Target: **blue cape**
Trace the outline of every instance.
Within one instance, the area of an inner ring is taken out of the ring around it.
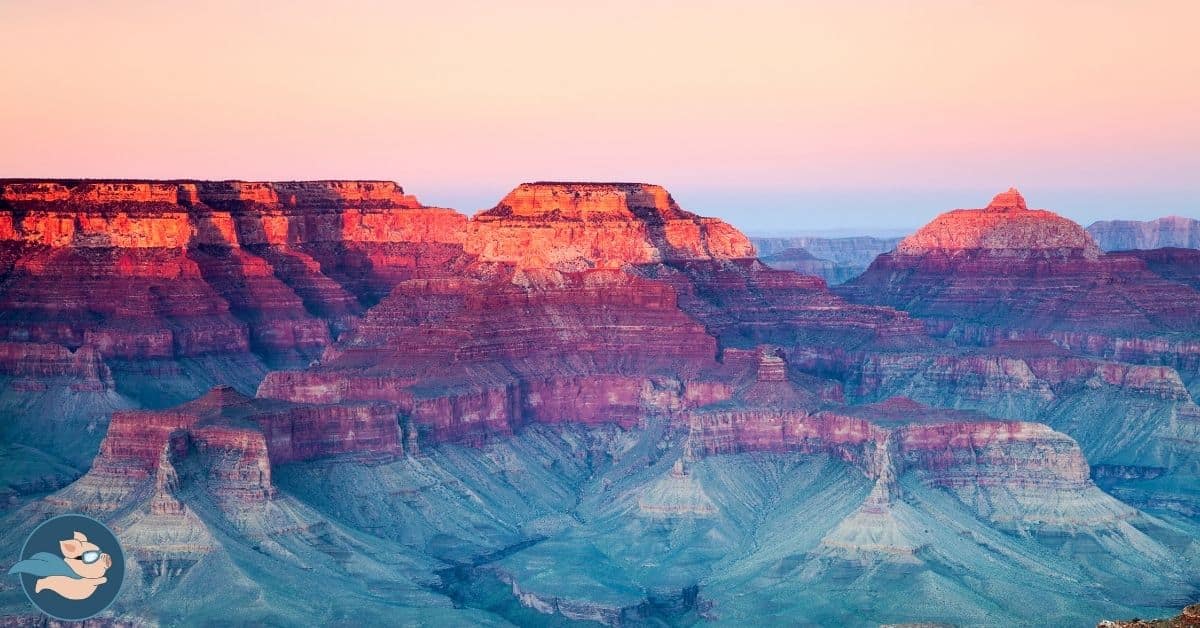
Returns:
[[[24,560],[18,562],[9,570],[8,574],[30,574],[37,577],[58,576],[65,576],[78,579],[82,577],[70,568],[62,557],[46,552],[39,552]]]

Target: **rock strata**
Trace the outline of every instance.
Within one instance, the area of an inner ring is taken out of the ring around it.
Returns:
[[[836,289],[851,301],[895,306],[930,322],[931,330],[973,343],[991,344],[1001,340],[1050,340],[1073,351],[1121,359],[1181,365],[1195,362],[1197,355],[1193,340],[1200,327],[1200,292],[1188,285],[1165,279],[1141,260],[1129,255],[1102,255],[1089,234],[1076,224],[1044,210],[1028,210],[1019,194],[1014,190],[998,195],[987,208],[947,212],[899,244],[894,252],[881,255],[863,275]]]
[[[755,257],[754,248],[747,238],[731,226],[717,219],[701,217],[681,209],[662,186],[633,183],[546,183],[524,183],[511,192],[495,207],[476,216],[471,222],[466,243],[467,250],[481,261],[507,263],[523,266],[575,270],[586,268],[617,268],[627,265],[679,260],[743,259]]]
[[[1200,249],[1200,220],[1176,216],[1170,216],[1148,221],[1114,220],[1095,222],[1087,227],[1088,232],[1095,238],[1103,251],[1122,251],[1142,249],[1177,248]]]
[[[884,337],[920,343],[922,325],[891,309],[848,304],[830,292],[822,280],[767,268],[755,260],[748,240],[721,221],[702,218],[681,209],[661,187],[641,184],[532,183],[519,186],[496,206],[471,220],[463,249],[469,259],[455,275],[426,275],[402,282],[322,353],[320,363],[302,373],[280,372],[267,375],[257,394],[297,402],[382,401],[392,404],[429,440],[478,441],[510,433],[528,423],[613,423],[630,427],[650,415],[670,415],[697,403],[715,400],[728,390],[728,383],[707,375],[718,372],[719,346],[752,348],[769,341],[788,345],[803,341],[852,346]]]

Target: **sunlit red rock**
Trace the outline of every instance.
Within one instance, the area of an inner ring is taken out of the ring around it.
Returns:
[[[677,402],[678,391],[655,392],[654,380],[715,364],[717,342],[677,307],[671,287],[613,270],[555,275],[555,283],[522,285],[507,274],[496,280],[465,279],[404,282],[324,354],[320,365],[303,373],[277,372],[266,376],[258,395],[296,401],[333,403],[357,399],[393,402],[434,440],[471,439],[508,433],[528,422],[612,422],[630,425],[661,402],[664,411]]]
[[[670,414],[697,403],[727,398],[734,386],[716,376],[718,345],[755,347],[762,342],[815,342],[856,345],[886,337],[920,343],[922,325],[891,309],[848,304],[829,292],[822,280],[770,269],[756,262],[747,240],[727,225],[682,211],[661,187],[638,184],[537,183],[520,185],[496,207],[472,219],[464,246],[470,260],[455,275],[427,273],[402,282],[322,354],[321,363],[303,373],[276,372],[265,377],[258,395],[301,402],[335,403],[345,399],[393,402],[431,440],[471,440],[507,434],[530,422],[615,423],[629,427],[648,414]],[[776,394],[764,388],[755,393],[766,400]],[[786,373],[776,365],[776,380]]]
[[[1014,190],[1000,195],[986,209],[956,210],[942,215],[898,245],[896,251],[881,255],[863,275],[836,289],[853,302],[892,305],[926,320],[932,332],[975,343],[990,344],[1005,340],[1049,339],[1073,351],[1126,360],[1194,364],[1198,356],[1195,334],[1200,331],[1200,292],[1183,282],[1165,280],[1134,255],[1100,253],[1095,243],[1083,228],[1048,211],[1028,209]]]
[[[634,183],[524,183],[510,193],[495,207],[473,218],[466,243],[467,251],[485,262],[501,262],[521,266],[576,270],[587,268],[613,268],[627,265],[689,259],[741,259],[754,257],[754,250],[748,239],[734,228],[717,219],[701,217],[681,209],[662,186]]]
[[[331,339],[397,282],[425,272],[448,274],[461,253],[467,218],[450,210],[426,208],[391,181],[246,182],[236,181],[54,181],[8,180],[0,183],[0,340],[92,347],[105,359],[170,361],[199,356],[232,356],[239,365],[256,359],[271,365],[303,365],[321,352]]]
[[[897,245],[896,254],[904,256],[912,256],[930,254],[981,253],[1022,257],[1051,254],[1057,256],[1095,259],[1099,253],[1097,245],[1082,227],[1049,211],[1028,209],[1025,200],[1014,187],[994,197],[987,207],[980,209],[958,209],[941,215],[911,236],[905,238]]]

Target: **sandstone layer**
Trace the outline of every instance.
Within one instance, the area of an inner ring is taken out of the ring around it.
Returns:
[[[829,292],[822,280],[767,268],[755,260],[748,240],[724,223],[685,212],[660,187],[641,184],[534,183],[520,185],[496,207],[472,219],[465,241],[466,263],[455,277],[428,275],[404,281],[323,352],[319,363],[304,371],[268,374],[257,394],[299,402],[336,403],[347,399],[389,402],[429,440],[480,440],[510,433],[529,423],[583,422],[634,425],[648,415],[669,415],[689,406],[719,399],[728,389],[704,374],[717,371],[724,347],[753,347],[770,340],[856,345],[889,336],[920,343],[921,325],[894,310],[848,304]]]
[[[0,181],[0,247],[3,251],[0,333],[7,340],[76,347],[90,346],[106,359],[136,360],[251,353],[269,363],[302,361],[317,354],[352,316],[422,265],[438,265],[460,253],[466,219],[453,211],[425,208],[393,183],[373,181],[256,182],[36,181]]]
[[[1129,255],[1101,255],[1095,242],[1081,227],[1045,210],[1029,210],[1017,191],[1000,194],[984,209],[950,211],[901,242],[894,252],[881,255],[863,275],[838,288],[838,293],[855,302],[892,305],[930,322],[931,331],[970,342],[990,344],[1002,340],[1048,339],[1073,351],[1127,360],[1182,365],[1195,363],[1200,350],[1194,339],[1200,330],[1200,292],[1153,272],[1144,261]]]

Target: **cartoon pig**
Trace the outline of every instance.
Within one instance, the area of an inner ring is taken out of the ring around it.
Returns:
[[[47,552],[40,552],[16,564],[8,573],[28,573],[39,577],[35,585],[35,592],[46,590],[54,592],[67,599],[74,600],[88,599],[98,587],[108,581],[104,574],[113,565],[109,554],[101,552],[98,546],[88,541],[85,535],[76,531],[71,539],[60,541],[60,550],[63,556],[59,557]]]

